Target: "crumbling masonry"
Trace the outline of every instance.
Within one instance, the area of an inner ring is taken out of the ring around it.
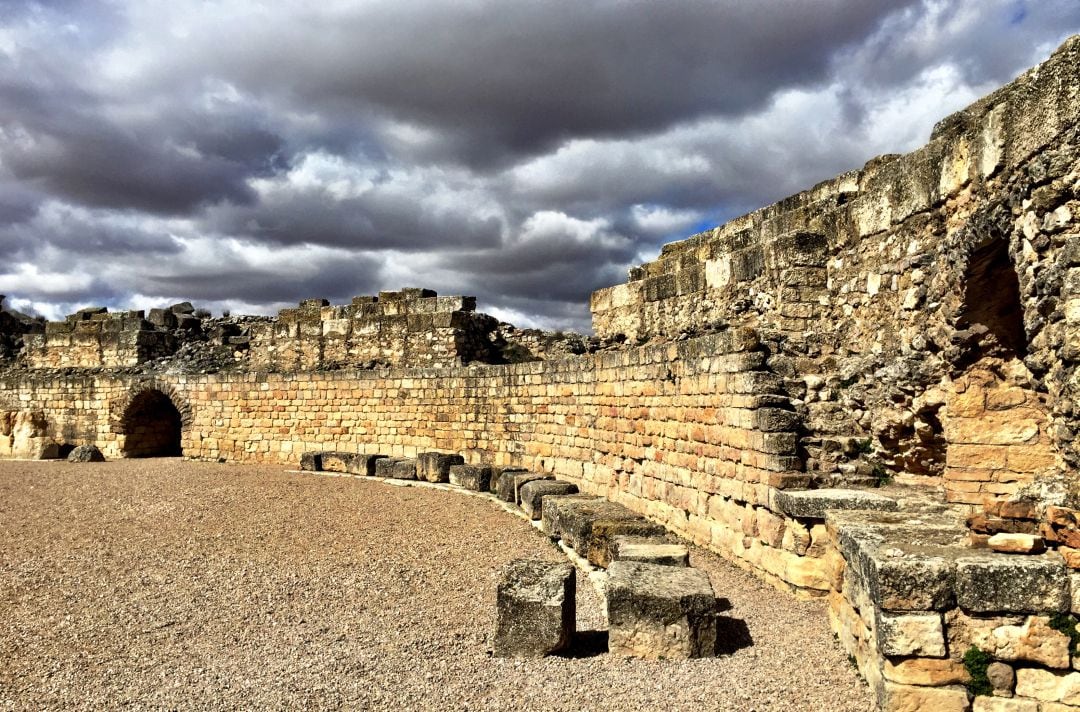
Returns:
[[[927,146],[904,156],[888,156],[703,234],[666,246],[657,260],[631,271],[630,282],[598,291],[591,301],[596,338],[572,342],[524,335],[474,312],[472,300],[415,290],[357,299],[345,308],[309,301],[272,319],[199,319],[186,306],[144,314],[83,313],[50,325],[0,313],[0,355],[9,357],[0,382],[0,457],[41,457],[93,442],[109,457],[183,453],[188,457],[296,464],[309,451],[381,452],[401,457],[434,450],[461,454],[468,464],[515,465],[547,473],[612,500],[802,596],[826,600],[834,629],[886,709],[1058,710],[1080,705],[1076,617],[1080,610],[1080,453],[1075,440],[1080,414],[1080,42],[1074,37],[1041,66],[937,125]]]

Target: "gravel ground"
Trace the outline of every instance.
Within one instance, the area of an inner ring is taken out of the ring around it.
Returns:
[[[531,526],[482,499],[357,479],[288,474],[282,468],[222,465],[160,459],[85,465],[30,462],[0,462],[0,709],[52,708],[317,709],[665,710],[872,709],[869,693],[831,637],[822,605],[795,601],[712,555],[695,551],[694,564],[708,571],[718,594],[732,601],[725,617],[743,622],[751,643],[724,657],[686,662],[650,662],[616,659],[583,647],[576,656],[527,661],[492,659],[488,653],[498,568],[515,557],[561,558],[562,554]],[[602,629],[601,601],[584,577],[579,577],[579,630]]]

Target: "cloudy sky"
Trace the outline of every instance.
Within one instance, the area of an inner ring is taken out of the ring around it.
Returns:
[[[14,307],[54,317],[91,304],[146,308],[189,299],[216,312],[269,313],[309,296],[344,303],[352,296],[413,285],[478,296],[481,309],[523,326],[588,329],[588,293],[625,280],[627,266],[655,258],[659,246],[762,206],[886,152],[908,151],[925,142],[934,123],[1042,60],[1069,34],[1080,32],[1079,0],[80,0],[0,1],[0,290]]]

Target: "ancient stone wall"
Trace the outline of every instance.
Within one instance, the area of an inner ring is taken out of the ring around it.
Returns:
[[[752,330],[733,330],[677,343],[502,366],[284,373],[223,373],[203,375],[113,376],[57,377],[29,371],[0,380],[0,411],[15,412],[29,402],[47,417],[49,434],[61,445],[97,444],[109,458],[142,454],[132,443],[141,438],[134,394],[156,391],[167,394],[183,421],[180,443],[185,457],[296,464],[305,450],[335,450],[409,456],[428,449],[463,453],[471,463],[520,465],[555,474],[662,522],[681,533],[797,588],[825,592],[821,546],[813,548],[811,529],[785,533],[784,517],[770,509],[774,490],[808,484],[796,451],[797,419],[779,378],[767,370],[761,345]]]
[[[473,361],[488,362],[492,357],[490,334],[498,323],[494,318],[475,312],[475,299],[471,297],[439,297],[432,290],[406,289],[395,292],[381,292],[379,296],[355,297],[350,305],[332,307],[327,300],[305,300],[298,308],[281,311],[276,320],[254,326],[251,336],[250,368],[256,370],[289,371],[326,369],[354,365],[459,365]]]
[[[26,362],[34,368],[103,367],[129,367],[171,354],[176,350],[177,342],[172,334],[159,330],[146,319],[143,311],[109,313],[103,309],[81,311],[60,322],[46,322],[44,333],[24,336]]]
[[[981,357],[999,358],[1010,393],[1048,414],[1033,445],[1049,444],[1067,466],[1079,466],[1076,362],[1080,355],[1080,239],[1076,217],[1080,214],[1080,40],[1073,38],[1041,66],[938,125],[928,145],[905,156],[884,156],[805,192],[664,249],[659,259],[632,271],[630,282],[595,292],[592,299],[593,323],[599,337],[622,335],[641,341],[671,339],[708,329],[740,325],[758,328],[769,347],[771,368],[783,375],[807,426],[801,442],[809,470],[822,478],[856,482],[864,476],[938,479],[948,471],[958,484],[951,445],[995,444],[993,433],[984,444],[949,437],[971,429],[971,413],[952,413],[945,399]],[[1039,456],[1025,473],[997,467],[1026,479],[1048,462]],[[987,407],[981,427],[992,430],[1002,421]],[[983,493],[1015,487],[980,488]],[[950,415],[964,420],[949,426]]]

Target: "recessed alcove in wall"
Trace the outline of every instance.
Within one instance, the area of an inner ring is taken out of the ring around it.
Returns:
[[[179,411],[167,395],[160,391],[151,389],[141,392],[133,398],[125,410],[122,419],[121,426],[124,437],[122,450],[124,457],[155,457],[178,456],[182,454],[181,443],[182,419]]]
[[[987,240],[972,251],[964,277],[963,302],[957,325],[961,329],[984,327],[986,332],[979,341],[974,353],[967,354],[966,361],[973,361],[984,356],[995,356],[1003,358],[1023,357],[1027,348],[1019,283],[1016,271],[1008,254],[1008,243],[1004,238]]]

